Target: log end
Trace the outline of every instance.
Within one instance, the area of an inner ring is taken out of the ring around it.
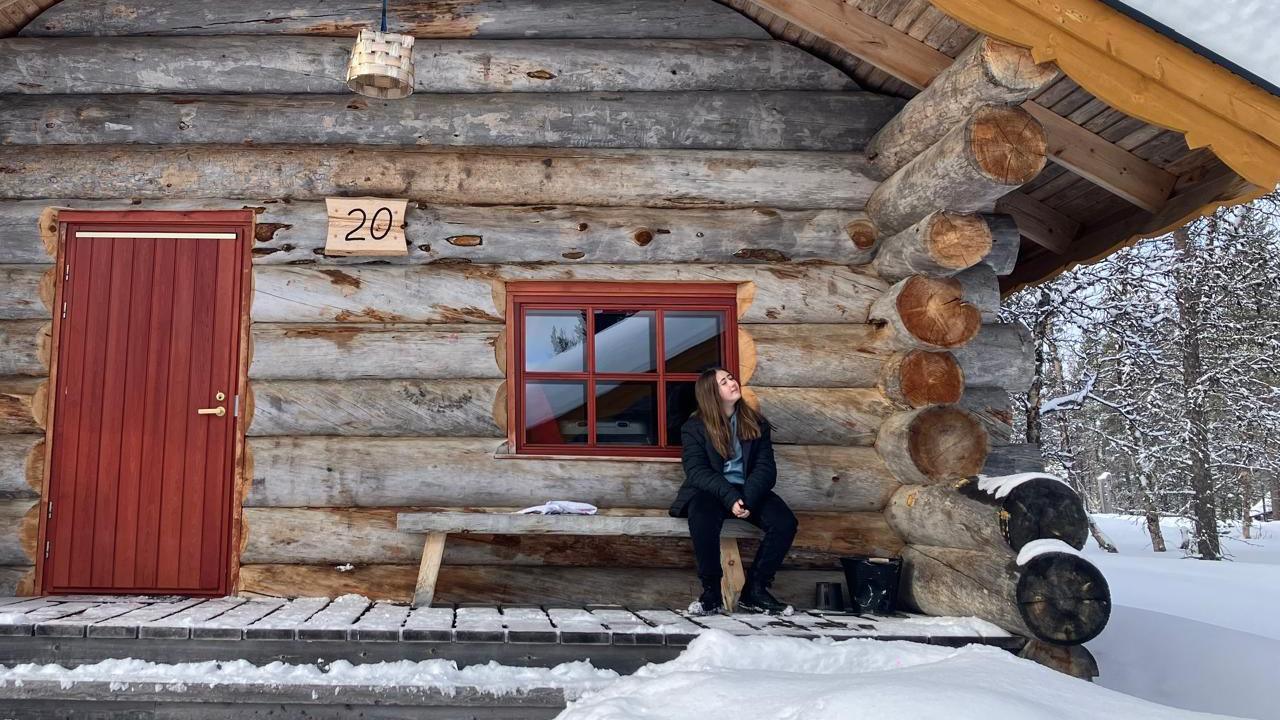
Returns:
[[[930,257],[938,266],[959,271],[976,265],[991,252],[993,240],[990,228],[981,216],[974,214],[942,212],[932,215],[927,235],[927,247]]]
[[[946,405],[926,408],[917,411],[906,429],[908,454],[916,470],[930,480],[935,482],[956,479],[977,474],[982,467],[989,451],[989,437],[979,421],[970,413],[958,407]]]
[[[850,240],[859,251],[868,251],[876,247],[879,235],[876,225],[870,219],[860,218],[851,221],[845,225],[845,230]]]
[[[903,354],[898,361],[886,364],[886,372],[892,373],[894,377],[884,379],[884,388],[892,398],[914,408],[919,408],[931,405],[955,404],[961,399],[965,385],[963,371],[954,356],[948,352],[934,352],[919,350],[912,350]]]
[[[963,345],[975,337],[981,329],[982,319],[980,310],[963,299],[963,286],[957,281],[914,276],[905,280],[897,299],[897,311],[904,330],[921,343],[939,348],[955,348]]]
[[[985,37],[979,50],[983,68],[988,77],[993,83],[1018,95],[1029,96],[1046,86],[1058,77],[1058,71],[1054,62],[1037,63],[1028,49],[989,37]]]
[[[1072,489],[1063,483],[1049,478],[1040,478],[1025,482],[1013,489],[1005,499],[1003,506],[1008,519],[1004,521],[1004,533],[1014,551],[1019,551],[1026,543],[1040,539],[1058,539],[1077,549],[1083,549],[1088,536],[1088,517],[1081,499]]]
[[[1105,628],[1112,610],[1108,582],[1094,565],[1081,556],[1063,552],[1048,552],[1034,557],[1021,567],[1015,593],[1016,602],[1024,622],[1038,639],[1061,645],[1079,645],[1093,639]]]
[[[1046,161],[1047,141],[1043,128],[1037,120],[1022,108],[990,105],[979,109],[971,118],[968,125],[969,150],[976,169],[994,183],[1009,187],[1018,187],[1035,178],[1042,170]]]

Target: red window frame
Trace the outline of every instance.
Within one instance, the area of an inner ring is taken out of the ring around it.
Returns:
[[[533,456],[630,457],[673,458],[679,456],[681,449],[667,438],[667,382],[697,380],[697,373],[669,373],[665,369],[663,316],[666,310],[699,310],[723,313],[724,329],[721,339],[721,356],[727,368],[738,368],[737,316],[737,285],[729,283],[516,282],[507,284],[507,314],[508,320],[507,364],[511,381],[508,408],[508,443],[516,454]],[[525,380],[576,380],[586,383],[588,440],[585,444],[538,444],[525,442]],[[596,436],[596,382],[641,381],[654,384],[656,394],[658,446],[643,446],[616,444],[598,444]],[[598,310],[654,311],[656,371],[641,373],[595,372],[594,314]],[[580,372],[525,372],[525,318],[528,310],[558,310],[583,311],[586,315],[585,371]]]

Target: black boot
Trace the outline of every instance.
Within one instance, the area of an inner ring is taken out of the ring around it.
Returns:
[[[749,577],[738,600],[737,607],[743,610],[774,615],[783,613],[789,606],[777,600],[767,589],[770,582]]]
[[[686,613],[692,616],[705,616],[715,614],[725,614],[719,579],[713,583],[704,583],[702,592],[698,600],[691,604]]]

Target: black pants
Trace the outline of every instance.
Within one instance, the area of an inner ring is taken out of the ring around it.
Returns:
[[[794,540],[798,525],[796,518],[784,501],[770,491],[757,506],[748,509],[752,512],[746,521],[764,530],[765,534],[748,576],[769,585]],[[719,499],[710,493],[698,492],[687,505],[690,533],[693,544],[698,576],[704,587],[719,584],[722,576],[719,539],[724,520],[733,517],[732,513],[724,508]]]

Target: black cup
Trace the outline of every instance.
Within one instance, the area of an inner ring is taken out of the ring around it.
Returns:
[[[815,582],[815,608],[819,610],[832,611],[842,611],[844,606],[841,584],[837,582]]]
[[[849,591],[851,612],[862,614],[888,615],[894,613],[896,609],[901,560],[897,558],[885,558],[861,556],[840,558]]]

